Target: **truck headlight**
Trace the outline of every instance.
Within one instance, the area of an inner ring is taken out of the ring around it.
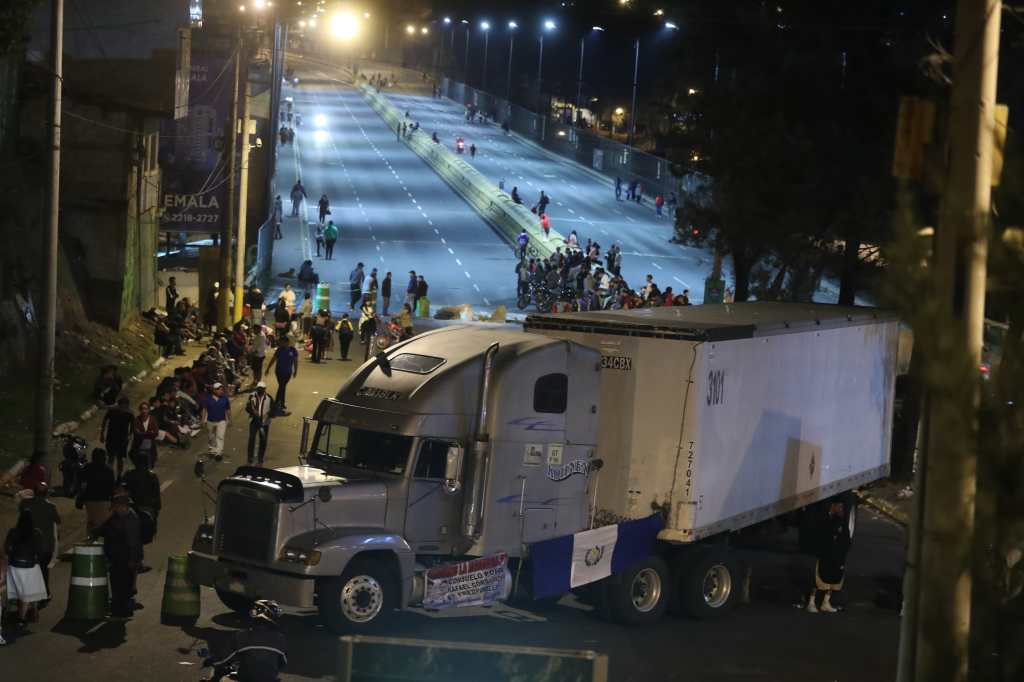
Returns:
[[[293,547],[286,547],[281,551],[280,560],[295,563],[301,563],[310,566],[314,566],[318,565],[322,554],[317,550],[309,550]]]

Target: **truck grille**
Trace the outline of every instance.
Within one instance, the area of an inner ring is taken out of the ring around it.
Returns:
[[[216,521],[216,546],[218,554],[259,561],[270,561],[274,537],[274,526],[276,506],[273,501],[221,490]]]

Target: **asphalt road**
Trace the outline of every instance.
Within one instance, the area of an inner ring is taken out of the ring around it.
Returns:
[[[358,261],[365,264],[367,275],[377,267],[379,282],[387,271],[393,272],[392,310],[401,306],[410,269],[426,277],[432,307],[470,303],[475,307],[490,309],[499,304],[514,305],[515,290],[513,248],[390,131],[356,91],[320,72],[306,71],[298,87],[285,88],[303,122],[297,131],[294,145],[284,146],[279,159],[277,185],[286,205],[286,216],[290,211],[289,193],[295,177],[300,175],[309,197],[303,209],[306,226],[295,220],[286,221],[283,239],[274,243],[273,274],[297,268],[305,258],[312,258],[321,280],[332,283],[332,310],[348,311],[349,274]],[[308,223],[317,221],[317,199],[325,192],[331,203],[331,218],[341,230],[332,261],[316,257]]]
[[[496,123],[467,123],[464,106],[449,99],[399,93],[386,90],[384,94],[401,110],[409,112],[411,121],[418,121],[428,134],[436,132],[441,142],[454,150],[457,136],[464,137],[466,147],[465,159],[496,185],[503,180],[509,193],[515,185],[526,206],[536,205],[541,189],[552,199],[547,211],[553,227],[564,235],[575,229],[583,244],[589,238],[598,242],[604,251],[614,242],[623,248],[623,275],[633,288],[642,286],[646,274],[652,274],[660,288],[671,286],[676,294],[688,288],[693,302],[702,302],[704,280],[710,273],[712,263],[708,251],[671,243],[672,221],[667,214],[657,217],[652,197],[645,197],[642,204],[616,199],[612,181],[574,162],[556,155],[516,135],[505,135]],[[469,149],[474,143],[478,149],[474,158],[470,156]]]

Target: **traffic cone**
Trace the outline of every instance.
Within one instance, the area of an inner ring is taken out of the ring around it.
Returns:
[[[66,617],[71,620],[103,620],[108,612],[109,592],[107,574],[107,563],[102,544],[81,543],[74,546],[72,554],[72,569],[66,613]]]
[[[168,556],[167,571],[161,610],[161,623],[168,624],[194,623],[200,615],[200,588],[187,578],[187,558],[183,556]]]

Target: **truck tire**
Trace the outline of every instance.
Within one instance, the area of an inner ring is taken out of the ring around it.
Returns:
[[[338,633],[362,633],[374,630],[389,617],[398,604],[398,584],[389,568],[379,560],[356,557],[350,563],[340,578],[329,578],[319,581],[318,604],[321,617],[327,627]]]
[[[856,495],[851,492],[843,497],[843,503],[847,526],[851,542],[854,540],[857,522],[858,506],[858,499]]]
[[[670,574],[666,563],[660,557],[652,556],[641,560],[619,575],[606,579],[604,585],[605,609],[613,622],[629,625],[640,625],[654,623],[663,616],[667,608],[669,599]]]
[[[226,591],[219,589],[215,589],[216,593],[222,604],[232,611],[247,616],[253,604],[254,600],[242,595]]]
[[[677,557],[673,566],[673,574],[677,593],[676,610],[695,619],[708,619],[718,617],[729,611],[739,599],[743,578],[740,573],[739,564],[724,550],[711,548],[702,551],[698,549],[686,552]]]

